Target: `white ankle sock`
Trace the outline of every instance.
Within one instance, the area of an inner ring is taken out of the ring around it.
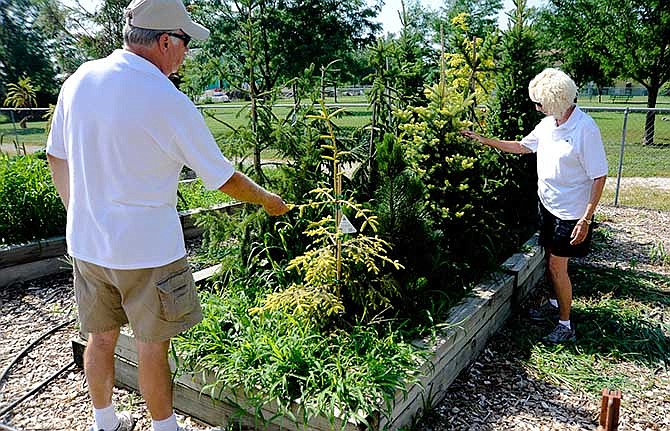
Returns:
[[[163,420],[158,421],[152,420],[152,427],[154,431],[177,431],[177,423],[175,414],[173,413],[171,416]]]
[[[94,413],[95,425],[96,429],[101,430],[113,430],[119,425],[119,420],[115,412],[113,403],[108,406],[102,409],[94,409]]]
[[[569,329],[571,329],[571,325],[570,320],[559,320],[559,322],[558,323],[565,326]]]
[[[558,302],[556,298],[550,298],[549,301],[550,304],[555,307],[558,308],[559,306]]]

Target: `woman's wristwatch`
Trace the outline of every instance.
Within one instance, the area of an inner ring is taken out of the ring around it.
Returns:
[[[581,218],[580,221],[582,221],[586,222],[587,225],[591,225],[592,221],[592,220],[584,218]]]

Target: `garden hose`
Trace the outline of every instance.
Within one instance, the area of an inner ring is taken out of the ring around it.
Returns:
[[[27,393],[17,400],[14,401],[0,410],[0,418],[2,417],[12,410],[19,404],[36,393],[66,370],[75,365],[75,361],[71,361],[63,367],[34,387]]]
[[[47,331],[41,335],[34,341],[26,347],[16,356],[14,358],[3,371],[0,377],[0,385],[6,377],[11,367],[12,367],[29,351],[37,344],[50,335],[54,333],[64,327],[76,321],[76,319],[71,319],[56,326]]]

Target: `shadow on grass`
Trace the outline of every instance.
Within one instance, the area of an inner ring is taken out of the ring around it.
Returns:
[[[628,299],[652,305],[665,306],[670,306],[670,277],[656,273],[629,269],[611,268],[583,264],[570,266],[570,273],[574,288],[574,298],[587,297],[596,298],[604,296],[609,296],[619,299]]]
[[[627,360],[647,365],[662,363],[670,364],[670,327],[658,318],[659,308],[670,306],[670,278],[656,273],[581,265],[571,267],[575,301],[573,309],[573,317],[578,326],[578,345],[583,353],[603,355],[613,359]]]

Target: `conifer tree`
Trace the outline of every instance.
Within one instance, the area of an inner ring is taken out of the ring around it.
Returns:
[[[487,125],[489,134],[505,140],[517,140],[531,132],[543,116],[537,111],[528,94],[528,84],[544,67],[540,53],[538,39],[533,27],[526,4],[526,0],[514,0],[515,9],[509,16],[509,27],[502,35],[502,49],[498,63],[495,95]],[[505,214],[509,222],[524,222],[530,225],[535,214],[535,192],[537,179],[535,166],[536,160],[534,155],[517,155],[505,154],[501,160],[505,176],[511,180],[507,185],[509,192],[518,197],[517,205],[510,205]]]

